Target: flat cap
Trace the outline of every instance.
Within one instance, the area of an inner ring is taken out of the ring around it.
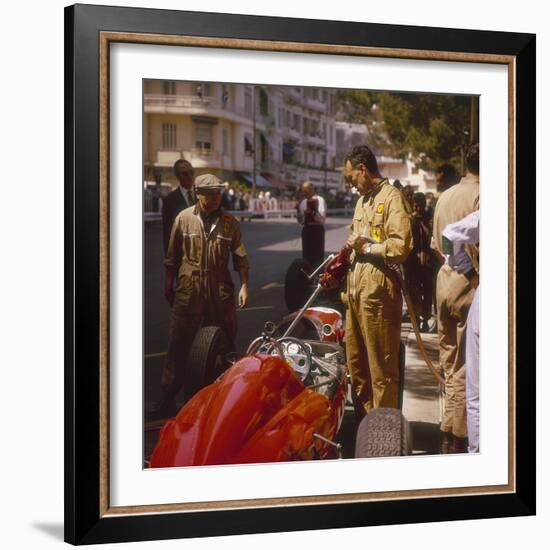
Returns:
[[[221,190],[224,188],[223,182],[216,176],[212,174],[204,174],[199,176],[195,180],[194,185],[196,193]]]

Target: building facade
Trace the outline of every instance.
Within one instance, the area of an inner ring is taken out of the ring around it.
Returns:
[[[340,189],[341,175],[336,166],[336,91],[316,88],[150,80],[144,83],[144,121],[143,152],[145,181],[175,183],[171,168],[177,159],[185,159],[191,162],[197,174],[210,172],[229,182],[239,179],[259,188],[272,186],[283,189],[294,189],[307,180],[311,181],[320,189]]]

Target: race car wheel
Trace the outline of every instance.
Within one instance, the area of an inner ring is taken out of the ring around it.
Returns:
[[[304,272],[311,273],[311,268],[310,264],[302,259],[295,259],[290,265],[286,273],[284,287],[285,302],[287,307],[291,312],[301,308],[305,303],[312,290],[310,282],[307,276]]]
[[[187,400],[205,386],[212,383],[226,370],[229,365],[226,359],[226,355],[234,350],[232,345],[229,339],[221,328],[214,326],[207,326],[200,328],[194,339],[189,352],[186,367],[186,374],[184,386],[185,398]]]
[[[372,409],[362,420],[357,431],[355,454],[356,458],[410,455],[412,451],[412,438],[409,424],[399,409],[386,408]]]

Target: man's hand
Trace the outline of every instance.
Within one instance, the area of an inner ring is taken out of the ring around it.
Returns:
[[[171,308],[174,302],[174,281],[176,270],[175,266],[165,266],[165,284],[164,288],[165,288],[164,292],[165,298]]]
[[[248,287],[249,286],[245,283],[246,284],[242,284],[239,292],[238,297],[239,308],[243,309],[247,307],[249,298]]]
[[[335,289],[339,287],[340,285],[339,281],[333,276],[328,273],[324,273],[320,275],[319,282],[324,288],[331,289]]]
[[[174,298],[174,292],[173,285],[167,285],[169,284],[165,285],[165,298],[171,308],[173,306]]]
[[[358,252],[362,252],[363,248],[368,241],[367,237],[360,235],[356,233],[352,233],[348,239],[346,243],[346,247],[351,248]]]

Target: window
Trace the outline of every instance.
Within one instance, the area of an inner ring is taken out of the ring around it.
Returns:
[[[163,81],[163,87],[162,85],[163,94],[166,95],[175,95],[175,84],[177,84],[173,81]]]
[[[333,95],[331,95],[330,98],[330,114],[333,115],[336,113],[336,97]]]
[[[259,111],[262,116],[267,116],[269,113],[269,106],[268,97],[265,91],[261,88],[259,90]]]
[[[294,114],[293,117],[293,129],[297,131],[298,132],[300,132],[300,115],[296,114]]]
[[[224,84],[221,91],[222,92],[221,99],[222,108],[226,109],[229,99],[229,91],[228,86]]]
[[[333,143],[333,129],[332,125],[330,125],[328,126],[329,132],[329,143],[332,147]]]
[[[252,134],[248,133],[247,133],[245,134],[244,135],[244,151],[246,156],[252,156],[253,152],[253,138]]]
[[[252,115],[252,90],[250,87],[246,87],[244,93],[244,109],[246,114],[248,115]]]
[[[310,134],[314,136],[319,136],[319,121],[315,120],[311,120],[310,129]]]
[[[176,98],[175,97],[175,93],[176,83],[173,81],[163,81],[162,86],[162,92],[165,97],[165,103],[170,104],[175,103]]]
[[[176,150],[177,146],[176,135],[176,122],[164,122],[162,125],[162,146],[163,150],[167,151],[171,151]]]
[[[198,123],[195,127],[195,147],[203,152],[210,152],[212,145],[212,125],[208,124],[202,124]]]
[[[284,163],[292,163],[295,159],[295,148],[293,144],[287,142],[283,142],[282,149],[282,159]]]
[[[289,111],[285,109],[284,114],[284,124],[285,128],[289,128],[291,126],[290,119],[290,111]]]

